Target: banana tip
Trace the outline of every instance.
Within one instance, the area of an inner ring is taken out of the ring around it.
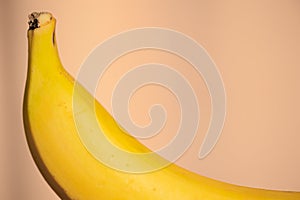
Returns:
[[[45,25],[49,23],[52,19],[52,14],[48,12],[34,12],[32,13],[28,16],[29,20],[28,25],[29,23],[29,30],[33,30],[40,27]]]

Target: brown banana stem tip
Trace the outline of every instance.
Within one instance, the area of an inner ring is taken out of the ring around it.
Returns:
[[[52,20],[52,14],[48,12],[34,12],[29,15],[28,16],[29,20],[28,22],[29,26],[29,30],[33,30],[42,26],[48,23]]]

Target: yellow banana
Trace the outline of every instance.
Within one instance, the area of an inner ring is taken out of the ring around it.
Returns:
[[[218,181],[198,175],[173,164],[156,171],[138,174],[123,172],[112,168],[100,162],[91,154],[83,144],[78,134],[73,112],[72,101],[75,81],[64,69],[59,58],[55,36],[56,19],[50,14],[51,13],[31,13],[30,18],[30,27],[28,31],[28,44],[29,48],[28,69],[23,111],[24,126],[28,143],[33,157],[40,171],[49,184],[55,191],[61,199],[84,200],[130,200],[134,199],[153,200],[161,199],[166,200],[252,200],[300,200],[300,192],[278,191],[267,190],[238,186]],[[78,102],[83,108],[79,114],[83,117],[79,125],[90,126],[91,131],[95,131],[94,126],[89,124],[91,115],[87,114],[95,112],[103,133],[112,143],[128,152],[142,153],[151,152],[135,139],[124,132],[105,109],[97,101],[94,108],[90,102],[94,102],[94,98],[81,86]],[[143,166],[149,164],[142,160],[137,160],[134,164]],[[153,163],[162,161],[157,157],[153,157]],[[102,155],[110,155],[110,152],[103,151]]]

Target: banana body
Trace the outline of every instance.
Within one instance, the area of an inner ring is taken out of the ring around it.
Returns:
[[[55,30],[56,20],[48,13],[34,14],[30,15],[33,19],[28,34],[29,55],[28,59],[29,63],[23,110],[24,126],[28,143],[33,157],[40,171],[49,184],[62,199],[83,200],[98,200],[102,199],[117,200],[130,200],[134,199],[153,200],[174,200],[178,199],[195,200],[271,200],[300,200],[299,192],[274,191],[243,187],[217,181],[196,174],[172,164],[160,170],[147,173],[137,174],[122,172],[111,168],[98,161],[83,145],[77,132],[72,105],[73,91],[75,83],[73,79],[64,69],[60,61],[54,34]],[[150,151],[122,130],[109,114],[97,101],[94,106],[97,118],[105,135],[115,144],[126,151],[144,153]],[[81,88],[78,102],[83,108],[79,114],[87,118],[81,122],[89,126],[89,113],[94,112],[94,108],[89,102],[94,101],[93,97],[83,88]],[[142,161],[137,161],[136,165],[143,164]],[[106,155],[111,152],[101,152]]]

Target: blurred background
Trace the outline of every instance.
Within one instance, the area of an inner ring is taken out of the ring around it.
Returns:
[[[49,11],[57,18],[57,26],[56,33],[61,59],[66,69],[74,76],[90,52],[99,44],[113,35],[130,29],[153,26],[172,29],[181,32],[194,39],[205,48],[218,67],[223,79],[227,95],[227,115],[222,135],[212,152],[201,161],[197,156],[208,126],[210,115],[210,102],[206,87],[202,78],[194,73],[190,66],[178,57],[164,52],[150,51],[135,52],[122,57],[115,62],[100,80],[96,96],[103,105],[110,111],[112,110],[110,102],[113,87],[120,77],[134,66],[148,62],[155,62],[169,64],[187,76],[197,93],[201,114],[201,121],[197,136],[192,145],[176,163],[182,166],[205,176],[239,185],[271,189],[300,191],[300,104],[300,61],[299,57],[300,47],[300,0],[264,0],[240,1],[236,0],[218,1],[173,1],[169,0],[115,1],[101,1],[95,0],[71,1],[1,0],[1,33],[0,104],[0,198],[7,200],[21,199],[26,200],[53,200],[58,198],[41,176],[34,163],[27,145],[22,123],[22,105],[27,67],[27,15],[34,11]],[[176,98],[166,90],[150,86],[134,94],[129,107],[133,120],[142,125],[150,122],[146,112],[152,104],[158,102],[165,106],[168,116],[166,125],[159,136],[143,142],[155,150],[172,137],[172,133],[177,129],[180,115]]]

